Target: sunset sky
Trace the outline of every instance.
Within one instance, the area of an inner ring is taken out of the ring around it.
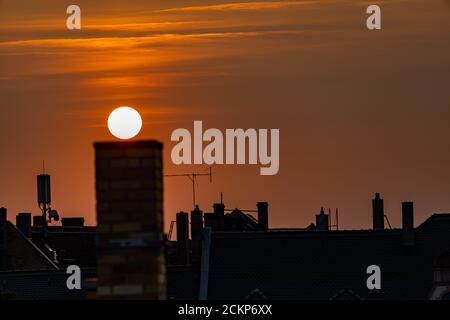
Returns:
[[[10,221],[19,212],[37,212],[35,176],[42,171],[42,159],[52,177],[53,206],[63,216],[84,216],[90,225],[95,224],[94,141],[115,140],[106,127],[107,115],[117,107],[126,105],[138,109],[145,123],[137,139],[156,139],[164,142],[165,174],[208,171],[206,166],[174,166],[170,159],[170,133],[177,128],[192,128],[194,120],[202,120],[205,128],[280,128],[280,170],[277,176],[259,176],[259,166],[216,166],[212,185],[208,179],[199,179],[199,204],[208,212],[223,192],[226,208],[256,209],[256,201],[269,201],[270,227],[303,227],[312,222],[320,207],[340,208],[340,228],[366,228],[371,226],[371,199],[376,191],[385,199],[386,212],[393,226],[401,226],[401,201],[415,201],[416,225],[435,212],[450,212],[450,0],[402,0],[374,1],[348,0],[250,1],[165,0],[161,1],[129,0],[68,1],[52,0],[30,1],[0,0],[0,205],[8,208]],[[191,186],[188,178],[165,178],[165,230],[177,211],[192,209]],[[369,4],[379,4],[382,10],[382,31],[369,31],[366,27],[366,9]],[[81,7],[82,30],[66,30],[66,7],[74,3]]]

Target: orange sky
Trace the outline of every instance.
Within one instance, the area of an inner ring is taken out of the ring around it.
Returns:
[[[341,228],[365,228],[371,225],[371,198],[375,192],[381,192],[386,201],[386,210],[392,225],[400,226],[400,201],[413,200],[416,204],[416,223],[421,222],[433,212],[450,212],[450,151],[448,147],[450,106],[450,3],[444,0],[397,0],[369,2],[352,0],[290,1],[208,1],[180,0],[76,1],[82,11],[82,31],[68,31],[65,26],[67,2],[55,0],[27,1],[0,0],[0,205],[8,207],[11,221],[17,212],[37,212],[35,177],[41,170],[43,158],[53,181],[53,205],[64,216],[85,215],[88,224],[95,224],[94,159],[92,142],[113,139],[106,127],[107,115],[116,107],[127,104],[143,114],[144,126],[139,139],[158,139],[165,143],[165,173],[178,173],[208,170],[204,167],[175,167],[170,160],[170,133],[177,128],[192,128],[193,120],[202,120],[205,128],[280,128],[280,173],[275,176],[259,176],[259,166],[217,166],[213,184],[199,179],[199,203],[207,211],[223,191],[226,207],[254,208],[257,201],[267,200],[270,204],[270,226],[275,227],[302,227],[312,222],[320,207],[339,207]],[[191,210],[191,188],[188,178],[166,178],[165,183],[166,229],[178,210]],[[375,2],[382,7],[383,31],[370,32],[365,27],[365,7]]]

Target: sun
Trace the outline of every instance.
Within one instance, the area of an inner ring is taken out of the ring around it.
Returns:
[[[130,139],[136,136],[140,131],[142,127],[142,119],[139,113],[135,109],[125,106],[117,108],[110,113],[108,120],[108,128],[112,135],[120,139]]]

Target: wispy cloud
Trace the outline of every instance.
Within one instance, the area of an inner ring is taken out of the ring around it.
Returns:
[[[261,2],[242,2],[219,4],[214,5],[196,6],[183,7],[164,9],[156,11],[158,12],[167,12],[190,11],[248,11],[267,10],[283,8],[293,6],[304,5],[309,4],[313,4],[319,2],[316,0],[307,0],[303,1],[283,1]]]
[[[167,42],[187,40],[194,41],[205,41],[209,39],[220,38],[233,38],[252,37],[264,35],[278,35],[299,33],[301,31],[289,30],[278,30],[276,31],[261,31],[229,32],[200,33],[190,34],[160,34],[148,36],[132,37],[104,37],[82,38],[35,39],[8,41],[0,42],[0,48],[5,47],[52,47],[57,48],[68,47],[100,49],[109,49],[119,47],[138,47],[147,44],[159,42]]]
[[[87,25],[83,28],[87,30],[104,31],[140,31],[161,30],[180,29],[196,27],[200,27],[205,25],[209,26],[214,22],[206,20],[204,21],[177,21],[155,22],[128,23],[95,24]]]

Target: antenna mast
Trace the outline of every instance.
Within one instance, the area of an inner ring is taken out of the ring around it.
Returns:
[[[209,167],[209,172],[207,173],[200,173],[196,172],[179,174],[169,174],[164,176],[169,177],[186,177],[190,179],[192,183],[193,206],[194,207],[197,205],[196,200],[196,186],[198,185],[197,180],[198,177],[207,176],[209,176],[210,180],[210,183],[212,183],[212,177],[214,173],[213,171],[212,173],[212,167]]]
[[[331,208],[329,208],[328,211],[330,222],[329,230],[330,228],[330,230],[334,228],[337,232],[339,229],[339,212],[338,208],[335,208],[335,221],[333,225],[332,220]]]

